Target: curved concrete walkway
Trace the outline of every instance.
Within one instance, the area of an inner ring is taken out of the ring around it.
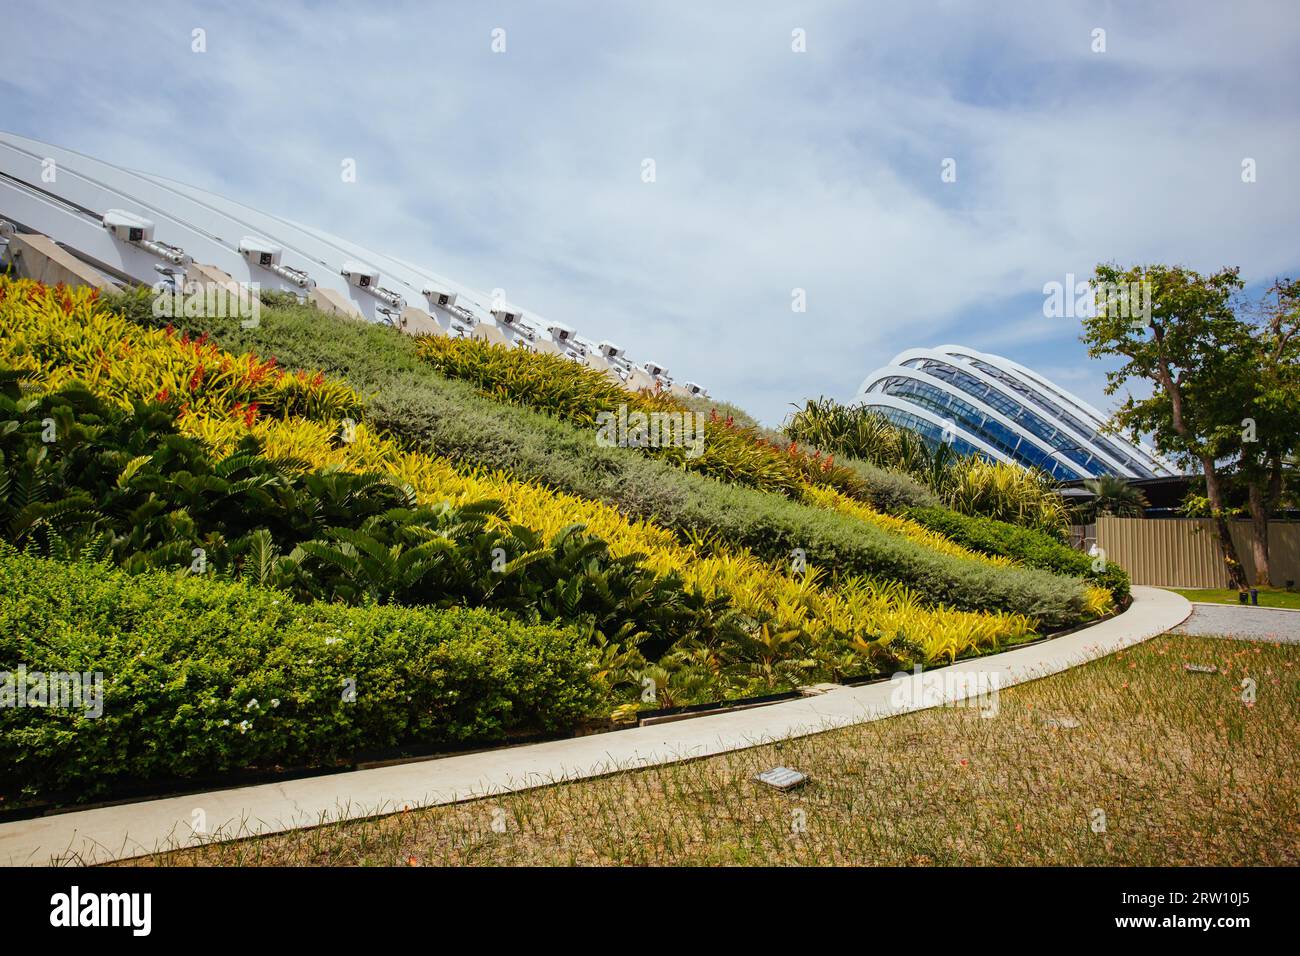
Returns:
[[[216,840],[231,839],[452,802],[736,750],[954,702],[1065,670],[1169,631],[1189,616],[1191,604],[1176,593],[1148,587],[1133,587],[1134,602],[1126,613],[1071,635],[917,675],[756,708],[604,734],[336,774],[72,812],[0,825],[0,865],[40,865],[58,861],[97,863]]]

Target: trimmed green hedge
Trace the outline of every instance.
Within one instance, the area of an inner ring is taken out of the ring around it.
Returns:
[[[900,514],[906,509],[912,507],[939,507],[939,499],[931,490],[914,478],[902,472],[889,470],[856,459],[836,457],[836,462],[852,470],[869,490],[870,503],[878,510],[891,514]]]
[[[602,697],[593,677],[591,649],[577,629],[520,623],[483,610],[440,610],[295,604],[284,592],[161,573],[132,576],[103,565],[66,564],[9,553],[0,557],[0,671],[103,672],[103,715],[93,719],[77,709],[4,706],[0,713],[0,789],[32,796],[91,795],[127,781],[180,779],[250,768],[329,766],[361,753],[404,745],[438,746],[502,740],[510,732],[566,730],[595,711]],[[355,701],[344,701],[347,680],[355,681]]]
[[[664,526],[746,546],[767,559],[787,561],[793,548],[803,548],[810,562],[834,574],[869,575],[901,581],[917,590],[924,600],[971,610],[1003,610],[1038,616],[1048,628],[1078,623],[1083,617],[1083,585],[1033,568],[1005,569],[943,555],[896,535],[827,510],[749,488],[730,485],[646,457],[634,449],[599,447],[591,431],[540,413],[491,400],[466,382],[448,380],[429,367],[416,353],[414,340],[390,328],[300,307],[288,309],[263,308],[260,326],[247,330],[231,319],[184,319],[187,331],[207,332],[225,348],[275,356],[281,366],[318,368],[345,379],[368,398],[367,419],[413,446],[457,461],[499,468],[573,494],[611,503],[632,516],[650,518]],[[874,472],[886,510],[925,499],[910,482],[878,478],[889,474],[863,466],[857,470],[869,482]],[[138,321],[153,321],[146,312]]]
[[[1066,545],[1043,532],[988,518],[963,515],[941,507],[914,507],[907,511],[908,516],[929,528],[969,548],[988,554],[1008,556],[1029,566],[1050,571],[1058,574],[1083,577],[1111,591],[1118,602],[1126,599],[1130,592],[1130,581],[1126,572],[1117,565],[1107,564],[1103,571],[1093,571],[1091,557]]]

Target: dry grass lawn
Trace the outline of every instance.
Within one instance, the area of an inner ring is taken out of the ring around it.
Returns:
[[[1300,857],[1300,647],[1168,635],[1070,672],[1001,692],[994,718],[964,707],[933,710],[712,758],[468,803],[219,844],[131,861],[127,865],[717,865],[951,865],[956,864],[1297,865]],[[809,783],[789,794],[753,782],[754,773],[780,763],[810,774]],[[1217,666],[1216,674],[1187,672],[1185,663]],[[1253,682],[1254,702],[1243,687],[1245,678]]]

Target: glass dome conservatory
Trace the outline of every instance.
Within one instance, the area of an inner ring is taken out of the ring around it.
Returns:
[[[1177,470],[1152,450],[1105,430],[1106,416],[1081,399],[1013,361],[960,346],[946,344],[936,349],[909,349],[865,379],[854,402],[872,408],[897,425],[915,431],[933,443],[947,442],[962,454],[978,454],[991,459],[1039,468],[1063,482],[1109,474],[1138,479],[1178,475]]]

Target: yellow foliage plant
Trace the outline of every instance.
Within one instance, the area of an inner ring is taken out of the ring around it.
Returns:
[[[259,439],[267,456],[351,471],[385,471],[411,486],[420,501],[461,503],[489,498],[504,502],[510,520],[548,536],[576,522],[606,541],[614,555],[638,554],[658,574],[674,572],[707,595],[726,595],[744,615],[772,619],[779,628],[803,631],[814,641],[857,642],[860,647],[901,637],[924,649],[927,658],[949,657],[1025,635],[1035,623],[1022,615],[974,612],[924,606],[913,593],[898,585],[853,579],[828,587],[816,567],[799,574],[776,568],[743,549],[720,548],[706,555],[680,542],[672,532],[649,521],[630,519],[610,505],[558,492],[498,471],[459,468],[448,460],[405,449],[360,421],[363,400],[350,387],[319,375],[289,374],[252,355],[233,356],[206,342],[184,340],[165,330],[145,330],[97,306],[90,291],[43,287],[37,283],[0,279],[0,365],[18,369],[41,388],[56,388],[77,380],[101,397],[126,405],[166,393],[184,401],[178,423],[183,432],[206,442],[218,454],[225,454],[250,432]]]

